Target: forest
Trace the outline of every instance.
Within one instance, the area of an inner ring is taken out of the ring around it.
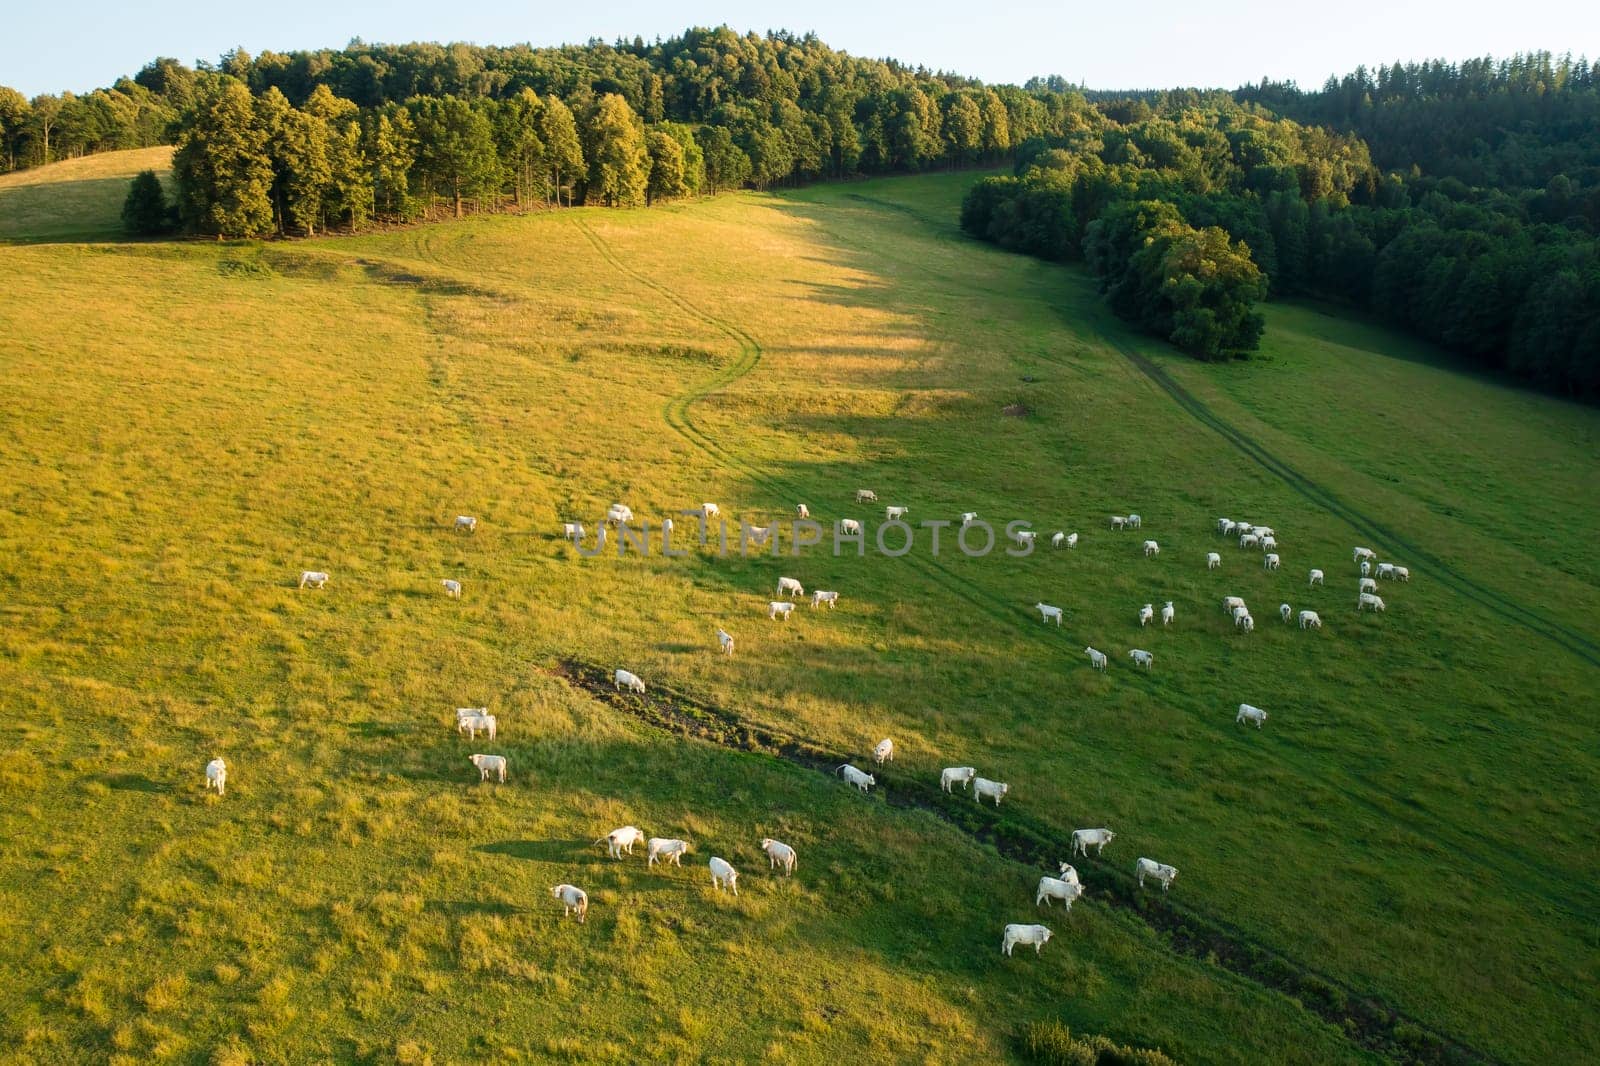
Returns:
[[[1089,265],[1117,313],[1204,359],[1236,358],[1257,347],[1261,298],[1305,295],[1369,310],[1486,368],[1591,400],[1600,394],[1600,64],[1539,53],[1498,60],[1397,65],[1330,79],[1319,92],[1267,81],[1235,91],[1084,92],[1055,77],[1006,87],[836,51],[810,35],[737,33],[723,26],[650,43],[640,39],[549,48],[352,42],[346,49],[250,55],[241,49],[193,69],[164,57],[94,93],[34,97],[0,87],[0,167],[11,169],[89,152],[174,142],[174,189],[152,175],[135,185],[125,215],[130,229],[236,237],[293,236],[474,212],[580,204],[626,206],[727,189],[950,167],[1010,165],[1014,175],[980,180],[961,212],[965,231],[1021,252]]]

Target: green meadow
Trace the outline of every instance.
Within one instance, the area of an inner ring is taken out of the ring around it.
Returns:
[[[1325,1063],[1420,1057],[1429,1035],[1481,1060],[1523,1063],[1600,1060],[1597,683],[1600,678],[1600,413],[1463,374],[1426,347],[1322,305],[1271,305],[1260,357],[1234,366],[1196,363],[1116,322],[1084,273],[967,241],[954,221],[970,172],[834,184],[628,210],[579,209],[285,242],[130,242],[117,232],[125,179],[163,157],[150,149],[0,178],[0,946],[0,1062],[62,1062],[1023,1061],[1023,1027],[1047,1020],[1190,1062]],[[579,554],[559,525],[595,526],[616,500],[650,521],[714,500],[730,520],[862,519],[870,545],[886,504],[953,525],[899,557],[818,547],[783,556]],[[562,678],[572,660],[615,668],[867,765],[880,737],[894,738],[897,758],[870,796],[793,761],[676,736]],[[1060,843],[1078,826],[1114,828],[1103,862],[1078,861],[1088,893],[1068,914],[1033,907],[1034,866],[970,830],[969,797],[897,806],[895,785],[956,764],[1011,785],[1003,805]],[[1362,999],[1390,1019],[1378,1043],[1314,1004],[1174,942],[1128,887],[1139,855],[1181,870],[1164,906],[1325,981],[1326,1001]],[[693,844],[680,869],[610,861],[594,839],[625,823]],[[965,556],[953,544],[962,511],[1043,531],[1033,554]],[[1411,569],[1379,615],[1356,613],[1356,544]],[[839,607],[767,619],[778,575],[841,593]],[[1283,569],[1215,533],[1221,516],[1275,527]],[[1055,931],[1042,952],[998,953],[1003,925],[1039,920]],[[497,741],[458,737],[453,708],[484,705],[499,717]],[[589,891],[588,922],[564,920],[548,889],[567,881]],[[740,869],[739,896],[713,893],[704,862],[718,854]],[[763,836],[800,852],[792,880],[761,864]],[[480,784],[470,753],[506,754],[508,782]],[[230,764],[226,797],[205,793],[201,768],[216,755]],[[1257,629],[1240,634],[1220,608],[1226,594],[1246,598]],[[1278,604],[1321,613],[1321,631],[1281,623]],[[1175,623],[1141,630],[1138,607],[1168,601]],[[1241,701],[1268,710],[1262,730],[1234,724]],[[1065,608],[1062,627],[1042,625],[1036,600]],[[331,572],[323,591],[295,587],[306,569]],[[1132,511],[1144,529],[1113,532],[1107,516]],[[1074,551],[1043,543],[1056,529],[1081,534]]]

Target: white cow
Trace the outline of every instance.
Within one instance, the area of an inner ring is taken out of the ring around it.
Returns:
[[[615,503],[608,508],[607,515],[607,521],[614,523],[625,523],[634,521],[634,515],[629,507],[620,503]]]
[[[1009,784],[978,777],[973,780],[973,793],[975,802],[981,804],[981,799],[986,796],[992,798],[996,807],[1000,805],[1001,799],[1009,790]]]
[[[867,792],[875,783],[875,777],[849,764],[842,764],[838,769],[846,782],[856,787],[863,792]]]
[[[1369,577],[1363,577],[1359,579],[1359,591],[1364,593],[1367,592],[1376,592],[1376,579]]]
[[[1236,724],[1248,722],[1256,724],[1259,730],[1267,717],[1267,712],[1246,703],[1240,703],[1236,717]]]
[[[978,512],[963,512],[961,516],[962,527],[964,527],[971,524],[979,518]]]
[[[218,793],[219,797],[224,796],[227,773],[225,761],[219,757],[210,761],[205,768],[205,785],[207,792],[214,787]]]
[[[1280,556],[1276,553],[1269,553],[1264,556],[1264,569],[1269,570],[1278,570],[1280,567]]]
[[[1409,582],[1409,571],[1407,567],[1396,565],[1393,569],[1392,575],[1396,580],[1404,582]]]
[[[1257,535],[1265,539],[1275,537],[1275,531],[1272,527],[1266,526],[1255,526],[1252,531]]]
[[[797,516],[802,519],[808,519],[810,516],[809,510],[806,504],[801,503],[797,505]]]
[[[1043,622],[1048,623],[1053,619],[1059,627],[1062,619],[1062,609],[1058,607],[1039,602],[1035,604],[1035,608],[1040,611]]]
[[[854,519],[840,519],[838,525],[839,531],[843,534],[860,534],[862,530],[859,521]]]
[[[818,590],[813,593],[811,605],[812,608],[825,604],[830,610],[833,609],[838,601],[839,595],[837,591]]]
[[[1238,523],[1228,520],[1223,520],[1220,526],[1219,532],[1223,535],[1232,535],[1238,531]]]
[[[507,763],[506,757],[497,755],[474,754],[469,757],[469,761],[480,770],[480,781],[488,780],[491,774],[496,775],[499,782],[504,783],[506,779]]]
[[[476,739],[477,731],[486,731],[488,738],[492,741],[496,739],[497,729],[497,718],[493,714],[479,713],[463,717],[458,717],[458,733],[464,731],[469,732],[469,739]]]
[[[638,676],[627,670],[618,668],[614,673],[614,688],[619,691],[624,688],[639,694],[645,693],[646,689],[645,685]]]
[[[1064,544],[1069,549],[1075,549],[1079,539],[1079,535],[1076,531],[1067,535]]]
[[[1125,529],[1128,521],[1127,516],[1117,515],[1110,516],[1110,524],[1113,529]]]
[[[1321,584],[1325,585],[1323,570],[1314,568],[1309,571],[1309,576],[1308,587]]]
[[[1013,947],[1018,944],[1035,946],[1036,955],[1053,934],[1050,929],[1042,925],[1009,924],[1004,927],[1002,953],[1007,956],[1011,956]]]
[[[1154,540],[1146,540],[1143,544],[1143,552],[1146,557],[1159,554],[1160,548],[1158,542]]]
[[[1051,536],[1050,541],[1053,548],[1060,549],[1065,543],[1066,539],[1066,535],[1063,531],[1058,531]]]
[[[1221,564],[1221,555],[1215,552],[1209,552],[1206,556],[1206,561],[1208,570],[1220,568]]]
[[[876,764],[880,767],[887,761],[893,761],[894,753],[894,745],[892,739],[885,738],[875,746],[873,754]]]
[[[1299,625],[1301,629],[1312,628],[1321,628],[1322,624],[1320,617],[1316,611],[1310,610],[1301,610],[1298,616]]]
[[[571,522],[566,522],[562,524],[563,536],[565,539],[580,540],[585,536],[585,529],[581,523]]]
[[[707,519],[714,517],[720,516],[720,508],[716,503],[708,502],[703,502],[701,509],[702,515]]]
[[[1282,621],[1286,624],[1289,622],[1293,614],[1293,610],[1290,604],[1286,603],[1281,603],[1279,608]]]
[[[675,531],[675,525],[673,519],[669,517],[662,520],[662,529],[664,537],[669,537]]]
[[[719,628],[717,631],[717,636],[720,652],[730,656],[734,655],[734,640],[730,634]]]
[[[769,601],[769,619],[779,619],[787,621],[791,612],[795,606],[794,603],[785,601]]]
[[[1376,554],[1372,549],[1358,546],[1353,549],[1353,561],[1371,560],[1375,559]]]
[[[771,525],[765,527],[755,526],[751,526],[747,527],[749,536],[752,543],[759,544],[764,544],[771,533],[774,527]]]
[[[1049,905],[1052,899],[1061,900],[1069,912],[1073,902],[1083,894],[1084,890],[1082,884],[1042,875],[1036,889],[1036,907],[1042,904]]]
[[[690,846],[686,841],[675,838],[650,838],[647,842],[647,867],[655,865],[658,860],[665,864],[669,863],[676,866],[681,866],[681,856],[689,852]]]
[[[1378,563],[1376,573],[1377,579],[1393,578],[1395,568],[1393,563]]]
[[[1259,546],[1260,538],[1253,534],[1245,534],[1239,537],[1239,547],[1242,549]]]
[[[712,856],[708,864],[714,888],[719,891],[730,888],[734,895],[738,895],[737,884],[738,873],[728,862],[719,857]]]
[[[1228,596],[1223,599],[1222,604],[1225,613],[1232,613],[1238,608],[1245,606],[1245,602],[1240,597],[1234,596]]]
[[[308,586],[319,589],[323,588],[329,579],[329,574],[325,572],[313,571],[303,571],[300,576],[299,587],[304,588]]]
[[[1274,537],[1268,536],[1263,536],[1260,541],[1259,546],[1263,552],[1273,552],[1277,547],[1277,543]]]
[[[454,521],[454,530],[458,531],[465,530],[469,533],[475,533],[477,524],[477,520],[475,516],[457,515]]]
[[[458,725],[458,733],[460,723],[466,719],[474,717],[487,716],[489,712],[487,707],[480,707],[478,708],[457,708],[456,710]]]
[[[1236,626],[1240,624],[1241,619],[1249,614],[1248,608],[1242,605],[1235,607],[1231,612],[1233,620]]]
[[[1164,627],[1174,621],[1175,613],[1174,605],[1172,601],[1166,601],[1163,606],[1162,611],[1162,623]]]
[[[1107,660],[1105,654],[1091,647],[1086,647],[1085,651],[1089,658],[1093,668],[1102,671],[1106,670]]]
[[[1079,876],[1075,868],[1069,862],[1059,862],[1059,875],[1061,879],[1071,884],[1079,884]]]
[[[624,853],[631,855],[635,843],[646,840],[646,834],[636,826],[628,825],[614,830],[602,837],[595,840],[594,844],[606,843],[608,855],[615,860],[620,860]]]
[[[768,838],[764,838],[761,843],[762,850],[769,855],[769,869],[778,868],[783,868],[787,876],[792,876],[796,863],[797,858],[795,850],[787,844]]]
[[[551,892],[553,897],[563,903],[564,909],[563,917],[576,914],[580,924],[585,923],[588,904],[588,900],[585,892],[575,886],[565,883],[552,887]]]
[[[1216,524],[1218,533],[1224,533],[1234,524],[1230,519],[1223,517],[1218,519]]]
[[[959,781],[965,791],[966,787],[976,776],[976,769],[972,767],[950,767],[942,770],[940,780],[942,790],[948,793],[953,791],[952,786]]]
[[[441,584],[449,598],[461,599],[462,587],[460,581],[452,579],[442,579]]]
[[[1236,617],[1235,621],[1236,627],[1243,629],[1246,632],[1252,632],[1254,628],[1253,616],[1247,612],[1240,617]]]
[[[1143,627],[1154,620],[1154,605],[1147,603],[1140,608],[1138,614],[1139,624]]]
[[[1127,517],[1127,528],[1141,528],[1142,524],[1142,520],[1140,515],[1130,513]]]
[[[1241,534],[1248,534],[1252,532],[1254,528],[1249,522],[1240,522],[1236,524],[1236,531]]]
[[[886,507],[886,520],[891,521],[903,518],[908,512],[909,508],[905,506],[891,506]]]
[[[1174,867],[1156,862],[1156,861],[1142,857],[1137,860],[1136,871],[1139,886],[1142,888],[1146,877],[1151,877],[1161,884],[1164,892],[1170,889],[1170,884],[1178,877],[1178,872]]]
[[[1360,571],[1362,578],[1370,575],[1372,570],[1371,563],[1365,559],[1360,562]]]
[[[868,502],[877,502],[878,499],[874,491],[865,489],[858,489],[855,494],[855,500],[857,503]]]
[[[1131,649],[1128,656],[1134,661],[1136,665],[1140,666],[1149,671],[1153,662],[1153,655],[1148,651],[1140,649]]]
[[[1014,535],[1014,539],[1019,546],[1030,544],[1037,538],[1037,531],[1029,530],[1019,530]]]
[[[1381,596],[1369,593],[1360,593],[1358,600],[1358,613],[1369,608],[1375,612],[1381,612],[1387,610]]]
[[[777,595],[783,596],[787,593],[792,596],[804,596],[804,591],[800,582],[796,579],[785,577],[778,577]]]
[[[1107,828],[1077,829],[1072,834],[1072,854],[1087,854],[1088,846],[1095,846],[1097,856],[1103,852],[1103,847],[1114,839],[1115,833]]]

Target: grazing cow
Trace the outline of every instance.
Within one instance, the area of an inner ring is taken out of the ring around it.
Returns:
[[[1238,608],[1245,606],[1245,602],[1240,597],[1234,596],[1228,596],[1223,599],[1222,604],[1224,612],[1230,614]]]
[[[1309,570],[1309,576],[1308,587],[1323,584],[1325,585],[1323,570],[1314,568]]]
[[[225,793],[225,787],[227,775],[227,769],[224,760],[219,757],[210,761],[205,768],[205,785],[207,792],[214,787],[218,793],[220,799]]]
[[[840,519],[838,525],[839,532],[843,534],[860,534],[862,529],[859,521],[854,519]]]
[[[1048,623],[1053,619],[1059,627],[1061,623],[1063,612],[1061,608],[1039,602],[1034,605],[1036,609],[1040,611],[1043,622]]]
[[[1219,534],[1228,532],[1235,524],[1229,518],[1224,517],[1217,519],[1217,530]]]
[[[855,502],[859,503],[866,502],[877,502],[878,499],[874,491],[865,489],[858,489],[855,494]]]
[[[1014,539],[1019,546],[1030,544],[1037,538],[1037,531],[1029,530],[1019,530],[1014,535]]]
[[[891,521],[903,518],[908,512],[909,508],[905,506],[891,506],[886,507],[886,521]]]
[[[675,525],[673,519],[669,517],[662,520],[662,529],[664,537],[669,537],[675,529]]]
[[[1383,599],[1378,595],[1370,593],[1360,593],[1358,600],[1358,613],[1369,608],[1375,612],[1385,611],[1386,609]]]
[[[303,571],[300,576],[299,583],[300,588],[312,587],[318,589],[322,589],[329,579],[329,574],[325,572],[311,571]]]
[[[1142,520],[1140,515],[1130,513],[1127,517],[1127,527],[1135,529],[1142,527]]]
[[[1014,946],[1018,944],[1026,946],[1031,945],[1035,947],[1037,956],[1042,946],[1053,935],[1050,929],[1042,925],[1009,924],[1004,927],[1002,953],[1011,957]]]
[[[757,544],[764,544],[771,533],[774,527],[770,525],[765,527],[753,526],[747,527],[749,536],[752,543]]]
[[[506,757],[497,755],[474,754],[469,757],[469,761],[480,770],[480,781],[487,781],[491,774],[495,774],[500,783],[504,783],[506,779],[507,763]]]
[[[1224,520],[1220,529],[1220,533],[1225,536],[1232,535],[1238,531],[1238,524],[1232,521]]]
[[[1260,540],[1259,547],[1264,552],[1273,552],[1278,547],[1275,538],[1268,536],[1263,536]]]
[[[783,601],[769,601],[769,619],[780,619],[784,621],[788,620],[789,616],[795,605],[791,602]]]
[[[675,838],[650,838],[647,842],[647,867],[655,865],[658,860],[664,864],[669,863],[676,866],[681,866],[681,856],[689,851],[689,845],[686,841]]]
[[[1073,902],[1083,894],[1084,890],[1082,884],[1042,875],[1036,889],[1036,907],[1041,904],[1048,905],[1050,900],[1055,899],[1061,900],[1069,912]]]
[[[1376,578],[1380,579],[1393,578],[1395,568],[1393,563],[1377,563]]]
[[[496,739],[497,731],[497,719],[494,715],[483,713],[476,713],[464,717],[458,716],[458,733],[465,731],[469,732],[469,739],[475,740],[478,731],[486,731],[488,738],[492,741]]]
[[[1280,556],[1276,553],[1267,553],[1264,557],[1264,569],[1269,570],[1278,570],[1280,567]]]
[[[581,523],[571,522],[566,522],[562,524],[563,538],[576,541],[582,539],[585,535],[585,529]]]
[[[720,509],[717,504],[709,502],[704,502],[701,508],[702,515],[707,519],[720,516]]]
[[[1254,534],[1244,534],[1240,536],[1238,544],[1241,549],[1259,546],[1259,538]]]
[[[769,869],[783,868],[786,876],[792,876],[797,860],[796,852],[791,846],[769,838],[764,838],[761,842],[761,848],[769,855]]]
[[[614,688],[619,691],[624,688],[639,694],[645,694],[646,686],[638,676],[625,669],[616,669],[614,676]]]
[[[1242,605],[1235,607],[1231,613],[1235,624],[1238,625],[1241,618],[1249,614],[1248,608]]]
[[[1397,565],[1392,568],[1392,575],[1396,580],[1404,582],[1409,582],[1409,571],[1407,567]]]
[[[1105,654],[1091,647],[1086,647],[1085,651],[1091,662],[1092,668],[1102,671],[1106,670],[1107,660]]]
[[[1131,649],[1128,656],[1138,665],[1149,671],[1153,662],[1153,655],[1148,651],[1140,649]]]
[[[1253,532],[1254,528],[1249,522],[1239,522],[1236,526],[1236,531],[1240,534],[1248,534]]]
[[[958,781],[965,790],[976,775],[976,769],[972,767],[950,767],[942,770],[940,780],[942,790],[948,793],[953,791],[952,786]]]
[[[1159,863],[1150,859],[1142,857],[1137,860],[1136,871],[1139,886],[1142,888],[1146,877],[1151,877],[1161,884],[1164,892],[1170,889],[1170,885],[1178,875],[1178,871],[1172,866]]]
[[[1166,601],[1163,606],[1162,611],[1162,623],[1164,627],[1174,621],[1175,613],[1174,605],[1172,601]]]
[[[485,716],[489,714],[487,706],[477,708],[457,708],[456,710],[458,725],[458,733],[460,723],[465,719],[474,717]]]
[[[1320,617],[1316,611],[1310,610],[1301,610],[1298,616],[1299,625],[1301,629],[1312,628],[1321,628],[1322,624]]]
[[[873,754],[876,764],[880,767],[887,761],[893,761],[894,751],[893,739],[885,738],[876,745]]]
[[[1143,627],[1154,620],[1154,608],[1153,604],[1145,604],[1139,610],[1138,614],[1139,624]]]
[[[800,582],[796,579],[785,577],[778,577],[777,595],[804,596],[804,591]]]
[[[797,517],[804,519],[808,519],[810,516],[809,510],[806,504],[801,503],[797,505]]]
[[[1359,591],[1364,593],[1367,592],[1375,592],[1377,587],[1375,579],[1370,577],[1363,577],[1359,579]]]
[[[1374,560],[1376,555],[1372,549],[1360,546],[1353,548],[1353,561]]]
[[[1362,560],[1360,564],[1360,572],[1362,577],[1370,576],[1372,568],[1370,563],[1366,560]]]
[[[720,891],[725,888],[730,889],[737,897],[737,872],[728,862],[719,857],[712,856],[708,864],[713,883],[714,889]]]
[[[1126,516],[1116,515],[1110,516],[1110,524],[1113,529],[1125,529],[1128,521]]]
[[[585,923],[588,906],[587,895],[583,890],[569,884],[560,884],[551,889],[552,896],[563,903],[564,910],[563,918],[576,913],[580,924]]]
[[[1060,549],[1064,544],[1066,539],[1066,535],[1063,531],[1058,531],[1051,536],[1050,541],[1053,548]]]
[[[1071,884],[1079,884],[1079,876],[1075,868],[1069,863],[1064,861],[1059,863],[1059,875],[1061,879]]]
[[[978,512],[964,512],[961,516],[961,523],[963,527],[971,524],[979,518]]]
[[[462,592],[462,585],[458,580],[450,579],[442,579],[441,584],[449,597],[460,600]]]
[[[615,860],[620,860],[624,853],[631,855],[634,844],[646,839],[646,834],[636,826],[629,825],[614,830],[602,837],[595,840],[594,844],[606,843],[608,855]]]
[[[1253,616],[1247,612],[1235,618],[1236,627],[1242,629],[1246,632],[1252,632],[1254,628]]]
[[[849,764],[842,764],[838,769],[845,781],[866,793],[875,783],[875,777]]]
[[[1267,719],[1267,713],[1261,709],[1245,703],[1240,703],[1236,717],[1236,723],[1253,722],[1260,730],[1262,723]]]
[[[1280,603],[1280,616],[1286,625],[1291,619],[1293,612],[1291,605],[1287,603]]]
[[[1072,854],[1076,855],[1080,853],[1087,855],[1089,846],[1095,846],[1097,856],[1103,852],[1103,847],[1114,839],[1115,833],[1107,828],[1077,829],[1072,834]]]
[[[837,591],[818,590],[814,592],[811,603],[813,609],[820,605],[825,604],[830,610],[834,608],[840,595]]]
[[[734,640],[730,634],[719,628],[717,631],[717,636],[720,652],[730,656],[734,655]]]
[[[1255,526],[1252,531],[1257,535],[1265,539],[1271,538],[1275,537],[1275,531],[1272,527],[1264,526]]]
[[[1064,544],[1069,549],[1075,549],[1079,539],[1079,535],[1076,531],[1067,535]]]
[[[1145,557],[1159,554],[1160,548],[1158,542],[1154,540],[1146,540],[1143,544],[1143,553]]]
[[[608,508],[606,520],[613,523],[625,523],[634,521],[634,515],[629,507],[620,503],[615,503]]]
[[[973,779],[973,794],[975,802],[981,804],[981,799],[986,796],[992,798],[996,807],[1000,805],[1001,799],[1009,790],[1009,784],[994,781],[979,777]]]
[[[469,533],[475,533],[477,525],[477,520],[475,516],[457,515],[454,521],[454,531],[458,531],[464,530]]]
[[[1206,556],[1207,570],[1220,568],[1221,564],[1221,555],[1215,552],[1209,552]]]

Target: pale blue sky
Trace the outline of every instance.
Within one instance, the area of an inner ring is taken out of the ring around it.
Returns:
[[[815,32],[832,46],[860,55],[884,56],[1000,82],[1021,82],[1033,74],[1058,74],[1100,89],[1203,85],[1229,88],[1267,76],[1315,87],[1330,74],[1401,59],[1452,58],[1543,49],[1600,57],[1600,3],[1387,0],[1376,4],[1302,4],[1289,0],[1113,0],[1033,2],[931,0],[894,5],[822,0],[788,4],[619,0],[603,5],[417,0],[270,0],[266,2],[81,0],[63,7],[31,2],[7,13],[0,37],[0,83],[33,93],[104,86],[158,55],[211,60],[238,44],[250,51],[341,47],[352,37],[388,42],[462,40],[484,44],[560,44],[598,38],[671,36],[692,25],[727,24],[740,31],[776,28]]]

